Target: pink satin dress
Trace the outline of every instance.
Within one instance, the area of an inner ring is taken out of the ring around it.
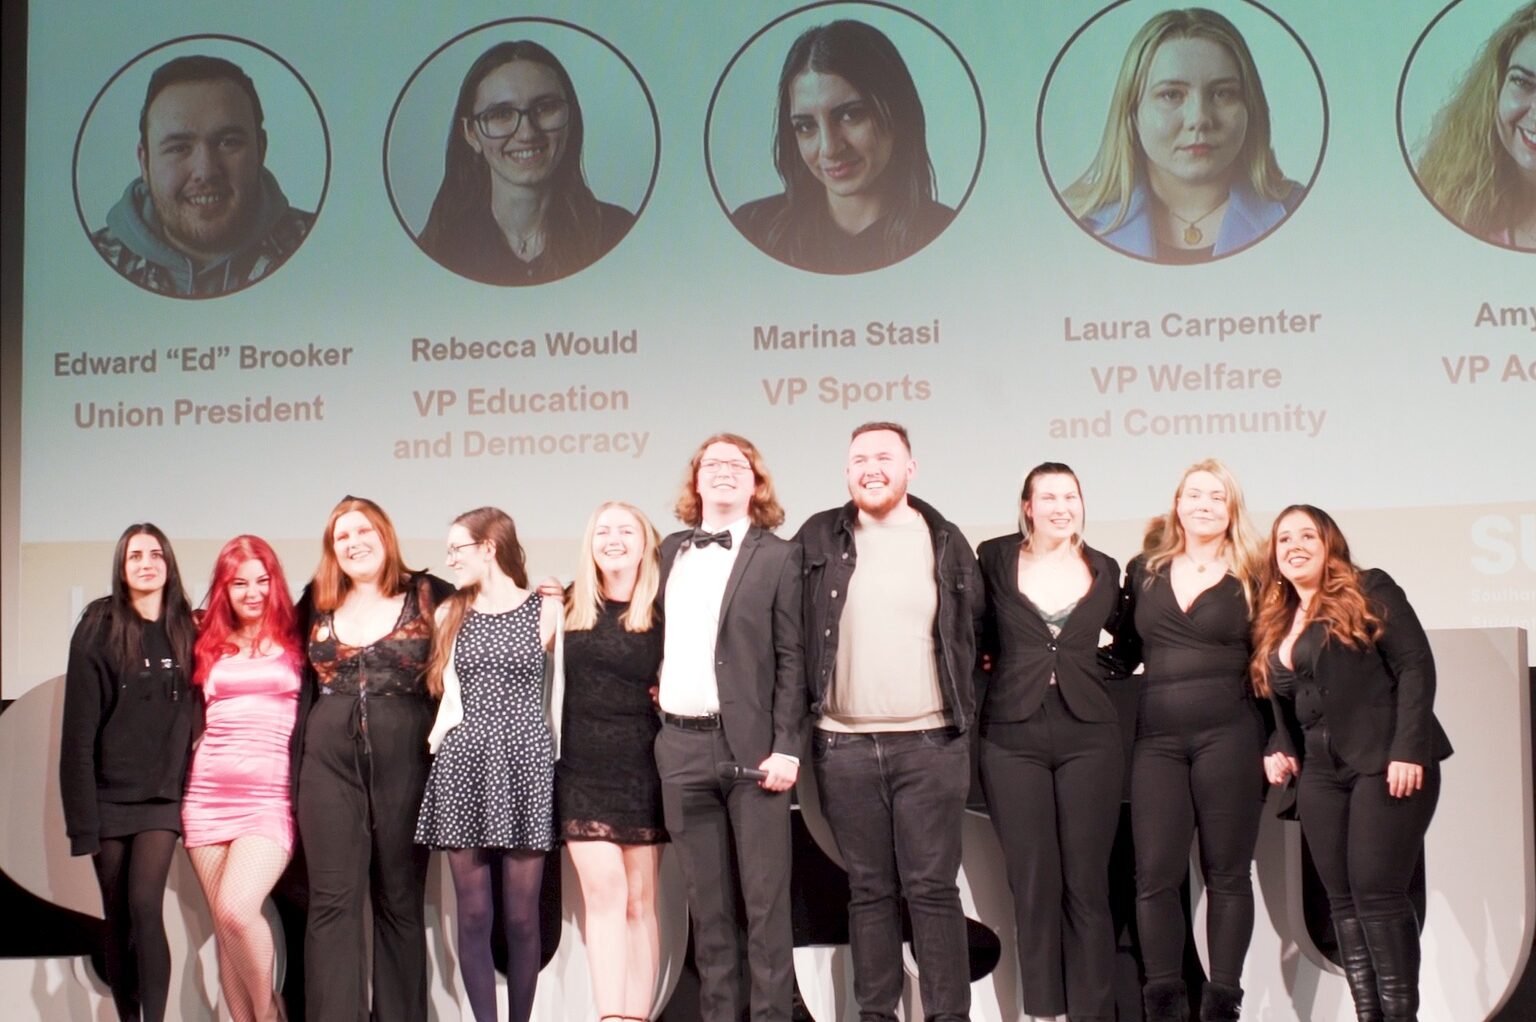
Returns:
[[[292,852],[294,825],[290,794],[290,741],[295,724],[301,679],[295,664],[278,653],[263,657],[234,657],[221,659],[211,669],[203,687],[206,710],[206,728],[196,747],[182,807],[184,842],[188,848],[229,842],[241,837],[261,836]]]

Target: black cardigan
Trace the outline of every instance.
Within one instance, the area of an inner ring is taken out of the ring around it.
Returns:
[[[1116,560],[1090,547],[1082,548],[1093,576],[1090,588],[1078,602],[1055,638],[1037,610],[1018,589],[1017,573],[1022,534],[1016,533],[985,540],[977,549],[986,595],[982,648],[992,658],[992,669],[981,701],[981,723],[1027,720],[1042,706],[1053,672],[1071,714],[1086,722],[1112,722],[1119,718],[1106,682],[1110,668],[1099,658],[1100,631],[1112,628],[1120,605],[1120,570]]]
[[[1425,766],[1448,757],[1453,750],[1432,709],[1436,682],[1435,665],[1427,637],[1404,592],[1385,571],[1371,569],[1360,572],[1360,584],[1374,612],[1383,620],[1383,631],[1375,644],[1356,649],[1325,635],[1317,636],[1315,656],[1295,665],[1299,673],[1310,673],[1316,681],[1323,704],[1323,716],[1334,752],[1359,774],[1383,774],[1389,762],[1405,762]],[[1268,748],[1302,759],[1305,746],[1293,699],[1272,691],[1270,698],[1279,722]],[[1322,622],[1312,622],[1307,629],[1324,629]]]

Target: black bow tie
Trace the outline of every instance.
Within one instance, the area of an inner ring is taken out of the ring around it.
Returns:
[[[722,549],[728,550],[732,548],[733,539],[729,530],[723,530],[717,533],[712,533],[702,528],[696,528],[691,537],[692,545],[696,548],[702,548],[714,543],[718,543]]]

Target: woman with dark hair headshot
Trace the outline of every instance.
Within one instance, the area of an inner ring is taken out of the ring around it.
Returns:
[[[181,825],[181,800],[198,701],[187,680],[196,630],[170,542],[153,523],[131,524],[118,539],[113,555],[110,594],[90,603],[70,640],[61,741],[60,786],[72,855],[92,855],[105,917],[107,978],[119,1018],[157,1022],[165,1018],[172,961],[161,916],[168,871]]]
[[[937,202],[934,173],[927,149],[925,110],[908,68],[889,38],[872,26],[850,19],[808,29],[792,44],[779,77],[773,153],[774,165],[784,185],[784,193],[746,203],[731,214],[734,225],[766,254],[798,268],[823,273],[857,273],[881,268],[905,259],[928,244],[950,224],[955,211]]]
[[[451,271],[484,283],[500,285],[538,285],[576,273],[603,256],[621,240],[635,222],[634,213],[596,198],[587,184],[583,168],[584,119],[574,85],[562,63],[543,46],[527,40],[495,44],[474,62],[460,86],[447,139],[443,179],[418,242],[427,253]]]
[[[427,676],[428,690],[442,701],[427,743],[435,754],[416,825],[416,843],[445,851],[455,890],[460,971],[476,1022],[497,1022],[496,970],[492,954],[492,925],[495,913],[494,878],[499,877],[507,948],[508,1016],[511,1022],[527,1022],[531,1014],[541,961],[539,902],[546,854],[554,847],[553,788],[556,731],[550,720],[556,697],[546,687],[546,668],[562,610],[559,601],[529,590],[524,555],[513,520],[498,508],[482,507],[455,517],[447,536],[447,558],[459,588],[437,608],[435,641]]]
[[[1441,211],[1469,232],[1497,244],[1522,250],[1536,250],[1536,3],[1527,3],[1518,8],[1488,41],[1436,120],[1417,169],[1418,179]]]
[[[1283,175],[1271,145],[1271,112],[1256,64],[1242,34],[1226,17],[1202,7],[1163,11],[1144,24],[1131,41],[1116,79],[1100,147],[1087,171],[1061,194],[1073,213],[1104,242],[1131,255],[1166,263],[1198,263],[1225,256],[1253,244],[1278,226],[1300,203],[1305,189]]]
[[[432,642],[432,612],[451,589],[443,581],[404,566],[392,522],[374,501],[348,496],[332,509],[324,531],[320,564],[298,608],[310,669],[301,695],[296,817],[307,866],[310,903],[305,949],[306,1016],[315,1022],[370,1019],[379,1022],[409,1022],[427,1017],[428,999],[423,897],[429,851],[414,844],[413,828],[428,773],[427,736],[434,713],[424,680]],[[364,969],[370,953],[363,916],[372,903],[371,989]]]
[[[1296,807],[1311,856],[1326,890],[1341,957],[1359,1019],[1400,1021],[1417,1019],[1420,923],[1408,893],[1440,790],[1440,764],[1453,750],[1433,712],[1436,667],[1428,640],[1402,589],[1382,570],[1356,568],[1344,536],[1332,518],[1316,506],[1288,506],[1275,520],[1254,633],[1252,675],[1255,689],[1272,700],[1278,723],[1264,767],[1274,785],[1298,777]]]
[[[581,885],[585,911],[584,932],[596,1008],[600,1019],[648,1019],[654,1002],[660,950],[656,889],[662,843],[668,841],[653,747],[661,725],[651,693],[657,684],[663,646],[659,581],[659,535],[640,509],[618,500],[601,503],[589,520],[565,618],[565,706],[561,755],[556,774],[561,834]]]
[[[196,745],[183,805],[184,843],[213,915],[222,998],[234,1022],[268,1022],[284,1016],[273,990],[274,944],[261,907],[290,860],[295,836],[289,783],[291,751],[304,658],[292,600],[276,552],[261,538],[244,534],[229,541],[216,558],[195,649],[194,683],[200,688],[206,707],[206,726]]]
[[[1117,713],[1108,689],[1108,667],[1099,660],[1100,635],[1113,624],[1120,604],[1118,563],[1083,543],[1084,507],[1077,476],[1066,464],[1047,462],[1032,468],[1022,486],[1018,532],[985,541],[977,551],[987,595],[982,647],[993,663],[980,708],[980,776],[990,815],[1003,848],[1016,913],[1017,947],[1026,1014],[1054,1019],[1064,1013],[1074,1020],[1113,1019],[1115,943],[1109,901],[1109,862],[1120,813],[1125,758]]]
[[[1144,664],[1132,761],[1131,810],[1136,862],[1137,916],[1145,976],[1143,995],[1146,1022],[1181,1022],[1189,1017],[1183,970],[1186,924],[1179,891],[1188,873],[1192,838],[1196,837],[1205,889],[1209,981],[1204,985],[1199,1016],[1202,1022],[1230,1022],[1240,1017],[1242,969],[1255,921],[1251,866],[1262,811],[1265,726],[1248,685],[1251,607],[1256,598],[1262,548],[1250,525],[1238,482],[1221,462],[1209,458],[1185,469],[1161,529],[1148,528],[1147,547],[1128,566],[1112,656],[1126,672]]]

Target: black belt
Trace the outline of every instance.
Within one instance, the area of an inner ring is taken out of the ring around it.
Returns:
[[[697,716],[688,716],[672,714],[664,710],[659,712],[663,723],[687,730],[702,731],[713,731],[722,729],[722,722],[719,714],[709,714]]]

